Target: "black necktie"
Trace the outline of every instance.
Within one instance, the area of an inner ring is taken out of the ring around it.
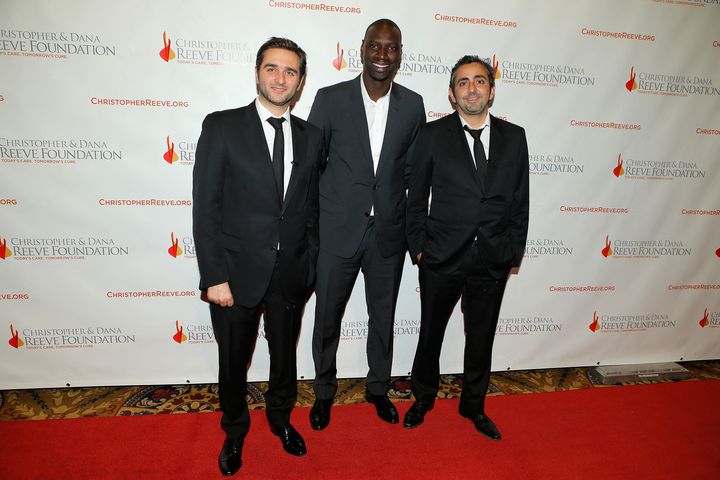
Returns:
[[[487,160],[485,154],[484,147],[481,140],[481,134],[484,128],[478,129],[470,129],[466,124],[463,128],[474,138],[473,148],[473,152],[478,173],[481,181],[484,182],[487,175]]]
[[[284,117],[279,118],[271,117],[267,119],[267,120],[275,130],[272,157],[273,172],[275,177],[276,185],[280,203],[282,205],[284,194],[284,136],[282,127],[282,123],[286,120]]]

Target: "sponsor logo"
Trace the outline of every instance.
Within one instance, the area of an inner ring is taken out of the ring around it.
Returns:
[[[710,129],[702,128],[698,127],[696,130],[696,134],[701,135],[720,135],[720,130],[716,129]]]
[[[23,57],[36,57],[62,59],[77,56],[116,56],[116,46],[105,44],[98,34],[76,32],[48,32],[8,29],[0,29],[0,55]]]
[[[616,163],[612,169],[612,174],[618,178],[623,177],[629,180],[672,180],[684,178],[693,179],[704,179],[706,175],[706,170],[699,168],[697,163],[687,160],[648,160],[633,158],[623,159],[622,154],[619,154]]]
[[[163,32],[163,47],[160,51],[159,54],[160,58],[166,62],[176,59],[176,55],[174,51],[171,47],[171,40],[167,36],[166,32]]]
[[[552,285],[549,287],[549,291],[555,293],[586,293],[590,292],[594,293],[599,292],[612,292],[616,291],[616,285],[580,285],[560,286]]]
[[[175,331],[172,337],[173,341],[179,344],[187,343],[190,344],[207,344],[216,342],[212,325],[206,324],[186,323],[188,324],[182,325],[177,319],[175,322]]]
[[[179,257],[177,256],[182,256],[183,250],[178,246],[179,240],[174,238],[174,232],[171,232],[171,245],[168,249],[168,251],[169,255],[175,258]]]
[[[363,340],[367,339],[369,329],[367,320],[352,321],[348,320],[343,320],[341,327],[340,336],[342,340]],[[420,328],[420,319],[396,319],[394,323],[393,330],[395,337],[419,334]]]
[[[707,327],[712,328],[720,328],[720,311],[714,312],[709,312],[707,308],[705,308],[703,316],[699,321],[698,324],[702,329]]]
[[[404,50],[402,56],[402,60],[397,74],[403,76],[412,76],[416,74],[423,74],[440,75],[444,77],[448,77],[451,71],[451,66],[448,66],[440,55],[430,52],[424,52],[408,51]],[[355,73],[362,71],[361,52],[359,49],[351,48],[346,51],[342,48],[339,41],[336,45],[336,55],[332,61],[333,67],[339,71],[346,69],[348,72]]]
[[[494,54],[491,63],[495,69],[495,78],[507,83],[533,86],[548,87],[573,86],[594,86],[596,78],[588,73],[582,65],[530,63],[508,60],[499,61]]]
[[[163,160],[172,166],[177,163],[183,165],[193,165],[195,160],[196,142],[180,141],[176,146],[175,142],[171,142],[170,136],[166,136],[166,149],[162,156]]]
[[[583,27],[581,30],[581,35],[586,36],[591,36],[615,39],[619,39],[643,41],[649,41],[654,42],[656,38],[655,35],[647,34],[641,34],[625,32],[617,32],[594,29],[594,28]]]
[[[598,311],[594,311],[593,317],[593,321],[589,326],[590,331],[594,333],[595,332],[597,332],[600,328],[599,318],[597,312]]]
[[[606,129],[630,130],[634,130],[641,131],[641,125],[637,124],[608,122],[592,121],[570,119],[570,126],[575,127],[595,128]]]
[[[583,174],[585,165],[574,158],[574,156],[560,153],[549,153],[547,154],[534,154],[529,156],[529,170],[530,174],[539,175],[552,175]]]
[[[185,207],[192,206],[192,200],[188,199],[187,200],[179,199],[158,199],[154,198],[140,199],[109,199],[101,198],[97,201],[100,206],[122,207],[179,207],[177,206]]]
[[[156,290],[154,291],[110,291],[106,292],[105,297],[113,299],[134,298],[149,298],[172,297],[196,297],[196,292],[191,290],[179,291],[168,291]]]
[[[629,92],[636,92],[642,94],[646,94],[670,96],[678,96],[682,97],[707,95],[712,96],[716,96],[720,95],[720,89],[714,86],[712,78],[696,74],[670,74],[641,71],[635,71],[633,65],[630,70],[630,78],[625,84],[625,89]]]
[[[195,251],[194,240],[191,235],[185,235],[181,238],[179,237],[175,237],[174,232],[171,232],[170,240],[171,239],[170,245],[167,251],[170,256],[174,258],[182,257],[191,258],[195,258]]]
[[[720,290],[720,284],[676,284],[674,285],[672,284],[668,286],[668,290],[676,291],[677,290]]]
[[[614,175],[619,178],[625,174],[625,170],[623,167],[624,160],[622,159],[622,155],[618,154],[617,164],[613,170],[613,175]]]
[[[361,14],[361,8],[353,6],[345,6],[331,5],[323,3],[313,2],[280,1],[277,0],[269,0],[267,5],[271,8],[280,8],[302,10],[314,11],[326,13],[357,14]]]
[[[0,294],[0,300],[14,301],[15,300],[29,300],[30,298],[29,294],[27,293],[6,293],[4,294]]]
[[[1,94],[0,95],[0,102],[4,102],[5,101],[5,97]]]
[[[12,347],[16,349],[18,349],[23,346],[25,345],[24,341],[19,337],[19,333],[16,329],[15,331],[12,324],[10,324],[10,327],[11,337],[8,342],[8,344]]]
[[[512,20],[505,20],[491,19],[483,17],[473,17],[449,15],[437,13],[434,16],[435,21],[455,23],[460,23],[483,26],[487,26],[503,28],[517,28],[518,26],[517,22]]]
[[[630,92],[631,92],[637,89],[638,87],[636,80],[636,74],[634,71],[634,67],[635,66],[631,67],[630,75],[630,79],[625,83],[625,88]]]
[[[651,240],[638,240],[616,239],[611,242],[608,235],[605,238],[605,245],[601,251],[602,255],[607,258],[612,257],[618,259],[658,259],[662,257],[673,257],[688,256],[692,255],[692,248],[685,246],[683,242],[669,239]]]
[[[613,251],[609,240],[609,236],[606,235],[605,241],[605,245],[601,251],[601,254],[606,258],[612,255]]]
[[[12,250],[7,246],[7,239],[3,238],[0,237],[0,259],[4,260],[12,256],[13,254]]]
[[[337,42],[336,46],[337,56],[333,59],[332,64],[335,69],[339,71],[348,67],[347,63],[344,58],[344,49],[342,49],[340,42]]]
[[[720,5],[720,0],[650,0],[654,3],[669,4],[685,7],[698,7],[715,6]]]
[[[452,111],[448,112],[442,112],[428,111],[426,114],[427,118],[432,119],[438,119],[444,117],[453,113]]]
[[[183,327],[179,325],[179,321],[176,320],[175,325],[176,329],[176,333],[173,335],[173,339],[176,343],[181,344],[186,341],[187,341],[187,337],[183,332]]]
[[[499,317],[496,329],[496,335],[528,335],[546,333],[558,333],[562,331],[563,324],[559,323],[551,316],[519,316],[517,317]]]
[[[716,255],[719,259],[720,257],[720,248],[718,248],[715,252]]]
[[[720,216],[720,210],[693,209],[682,209],[681,212],[682,215],[713,216]]]
[[[12,337],[8,343],[16,349],[24,345],[26,349],[31,350],[40,349],[44,350],[53,349],[78,348],[92,348],[103,345],[112,345],[131,344],[136,342],[136,335],[125,333],[121,327],[97,327],[43,328],[38,329],[26,328],[21,331],[15,330],[11,324]]]
[[[565,245],[564,241],[561,239],[540,238],[536,239],[527,239],[524,258],[554,257],[559,256],[569,256],[573,255],[573,247]]]
[[[163,31],[163,47],[158,54],[161,60],[167,63],[173,61],[178,64],[209,65],[222,65],[229,63],[247,66],[253,65],[254,53],[247,43],[230,41],[202,39],[192,39],[176,37],[173,44],[167,33]]]
[[[0,206],[6,206],[10,205],[14,206],[18,205],[18,203],[17,199],[4,198],[0,198]]]
[[[597,207],[561,205],[559,210],[564,213],[584,213],[617,214],[629,214],[629,208],[625,207]]]
[[[660,313],[656,312],[637,314],[625,314],[623,313],[598,315],[597,310],[593,314],[593,321],[587,326],[592,333],[614,333],[643,332],[653,330],[676,328],[676,321],[671,319],[667,313]]]
[[[170,138],[168,135],[166,138],[167,147],[167,151],[163,154],[163,158],[167,163],[172,164],[178,160],[179,158],[177,154],[174,149],[175,147],[174,143],[170,143]]]
[[[716,48],[720,48],[720,41],[718,40],[714,40],[712,44],[712,46]]]
[[[10,242],[14,255],[13,260],[84,260],[89,257],[108,257],[129,255],[129,247],[120,244],[116,239],[99,237],[11,237]]]
[[[94,161],[121,161],[124,153],[121,149],[113,148],[103,139],[48,139],[8,138],[0,137],[0,158],[3,163],[52,165],[72,165]]]
[[[703,317],[699,322],[700,327],[703,328],[704,328],[709,325],[708,311],[707,308],[705,308]]]
[[[92,105],[101,106],[139,107],[150,107],[173,108],[185,108],[190,106],[189,101],[181,100],[167,100],[143,98],[120,98],[98,97],[93,97],[89,100]]]

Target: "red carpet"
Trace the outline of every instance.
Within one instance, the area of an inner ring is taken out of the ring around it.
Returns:
[[[308,408],[296,409],[292,421],[305,438],[309,452],[305,458],[294,458],[282,451],[279,441],[269,433],[263,412],[252,412],[253,425],[244,447],[244,466],[234,478],[271,479],[463,479],[467,478],[518,479],[720,479],[720,456],[716,450],[720,434],[720,381],[699,381],[651,385],[587,389],[578,391],[488,398],[488,411],[505,436],[500,442],[493,442],[476,433],[470,422],[457,415],[457,400],[440,400],[420,428],[407,431],[399,425],[386,425],[374,417],[374,408],[366,404],[334,407],[331,425],[323,432],[311,431],[307,420]],[[0,423],[0,478],[15,479],[146,479],[222,478],[215,463],[223,438],[219,425],[219,414],[182,414]],[[410,407],[409,401],[398,404],[401,415]]]

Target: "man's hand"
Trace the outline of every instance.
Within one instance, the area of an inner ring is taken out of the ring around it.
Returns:
[[[416,264],[420,262],[422,258],[423,254],[423,252],[421,252],[416,255]]]
[[[207,289],[207,296],[209,301],[223,307],[232,307],[234,304],[234,300],[228,282],[212,286]]]

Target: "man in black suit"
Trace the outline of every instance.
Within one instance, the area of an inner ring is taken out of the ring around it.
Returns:
[[[317,268],[316,307],[312,346],[316,374],[314,384],[316,399],[310,414],[311,426],[318,430],[325,428],[330,420],[330,410],[337,387],[336,353],[338,348],[342,318],[359,271],[364,274],[368,317],[367,357],[369,368],[366,381],[366,399],[374,404],[379,418],[391,423],[398,423],[397,410],[387,397],[392,364],[393,328],[395,309],[406,249],[405,230],[406,189],[409,172],[407,153],[425,119],[423,100],[419,95],[392,81],[402,59],[401,31],[392,20],[380,19],[368,26],[360,48],[363,73],[354,79],[321,89],[317,93],[307,121],[321,128],[327,157],[320,182],[320,251]]]
[[[232,475],[240,468],[243,440],[248,431],[250,420],[246,401],[247,369],[255,343],[260,315],[264,314],[265,331],[270,355],[269,389],[266,394],[266,411],[271,431],[280,438],[284,449],[292,455],[302,456],[307,452],[303,439],[290,423],[290,415],[296,399],[296,345],[303,308],[314,279],[318,247],[318,195],[321,134],[317,128],[290,114],[290,106],[305,78],[306,53],[290,40],[273,37],[260,47],[256,61],[256,82],[259,94],[255,101],[245,107],[212,113],[205,118],[197,147],[193,184],[193,230],[201,279],[200,288],[207,291],[213,326],[219,349],[219,393],[223,416],[220,422],[227,436],[218,460],[223,475]]]
[[[470,419],[479,432],[497,441],[502,437],[493,421],[485,414],[484,401],[489,382],[493,342],[505,285],[511,268],[519,266],[524,252],[528,226],[529,168],[527,144],[524,129],[488,114],[495,95],[494,72],[491,66],[476,56],[465,56],[458,61],[452,70],[448,94],[457,112],[425,125],[419,134],[412,156],[413,170],[408,193],[407,216],[408,243],[411,255],[418,265],[421,300],[421,327],[412,370],[413,392],[416,400],[404,417],[404,427],[413,428],[421,424],[427,411],[433,407],[439,384],[439,357],[447,323],[461,295],[465,326],[464,379],[459,409],[461,415]],[[428,195],[433,191],[429,210]]]

